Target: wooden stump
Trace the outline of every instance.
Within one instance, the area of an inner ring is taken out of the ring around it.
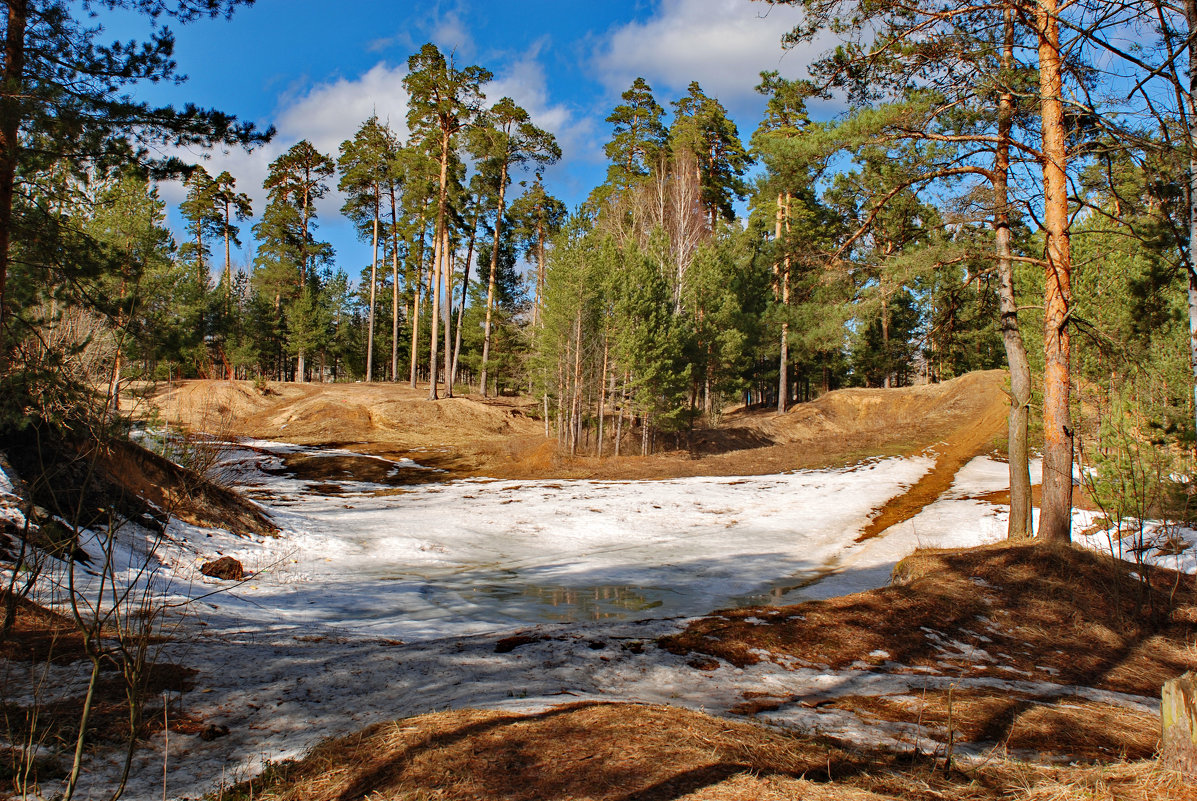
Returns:
[[[1180,677],[1166,682],[1162,689],[1161,713],[1162,733],[1160,761],[1164,767],[1181,772],[1190,777],[1197,778],[1197,674],[1187,672]]]

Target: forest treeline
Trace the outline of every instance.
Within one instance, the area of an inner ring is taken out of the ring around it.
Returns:
[[[1190,246],[1195,210],[1191,12],[1160,2],[1013,0],[984,4],[770,0],[803,7],[805,21],[783,44],[795,47],[831,30],[841,44],[798,81],[765,71],[757,87],[766,109],[752,132],[741,133],[722,104],[696,84],[665,103],[638,77],[608,113],[607,178],[570,210],[546,186],[545,169],[563,156],[555,139],[511,98],[486,98],[491,73],[426,45],[408,60],[406,139],[386,120],[371,116],[332,154],[301,140],[269,165],[264,208],[255,209],[237,177],[159,154],[181,144],[256,147],[270,136],[214,110],[139,105],[124,93],[131,84],[174,77],[165,33],[143,48],[107,47],[58,2],[10,3],[10,15],[0,117],[0,298],[7,424],[56,413],[105,386],[105,415],[119,414],[123,389],[135,381],[195,377],[306,381],[399,381],[427,386],[432,399],[458,391],[529,394],[568,453],[647,453],[717,419],[731,403],[779,409],[840,386],[900,386],[1003,365],[1011,368],[1012,535],[1029,533],[1028,430],[1042,439],[1045,463],[1043,532],[1067,538],[1075,456],[1106,467],[1102,480],[1140,485],[1147,474],[1164,475],[1194,442],[1192,321],[1197,321],[1197,288]],[[316,207],[336,187],[367,255],[334,252],[320,237]],[[112,3],[186,20],[233,11],[235,0]],[[184,234],[171,235],[156,183],[172,176],[185,180]],[[845,106],[831,122],[812,121],[811,102]],[[233,264],[233,247],[253,238],[252,264]],[[77,59],[66,69],[49,57],[48,42]],[[1144,490],[1134,502],[1144,509],[1162,500]]]

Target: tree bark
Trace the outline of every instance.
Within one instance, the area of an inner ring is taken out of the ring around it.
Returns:
[[[424,270],[423,261],[426,250],[424,235],[426,224],[424,214],[427,207],[422,211],[418,253],[416,263],[416,284],[413,296],[412,332],[411,343],[410,376],[410,386],[415,390],[417,383],[420,308],[423,292],[423,274]]]
[[[444,292],[445,300],[443,312],[444,331],[443,332],[444,357],[443,373],[446,385],[446,397],[453,397],[451,336],[452,330],[452,312],[453,308],[452,299],[453,251],[448,230],[446,225],[443,248],[444,282]]]
[[[488,396],[488,373],[491,338],[492,317],[496,279],[497,264],[503,215],[505,210],[505,193],[508,171],[508,163],[504,161],[501,170],[498,205],[494,231],[494,240],[492,245],[484,327],[484,336],[481,369],[481,386],[483,398]]]
[[[440,308],[439,303],[441,276],[441,262],[443,255],[443,238],[438,224],[435,235],[432,271],[430,275],[431,302],[432,306],[430,320],[431,330],[429,378],[429,400],[438,400],[438,341]]]
[[[392,286],[392,331],[391,382],[398,382],[398,344],[399,322],[399,258],[400,240],[397,222],[397,199],[393,182],[390,187],[390,203],[392,222],[392,271],[393,275]]]
[[[1043,408],[1044,444],[1041,514],[1038,536],[1043,540],[1068,542],[1071,538],[1073,431],[1070,415],[1070,354],[1069,317],[1071,309],[1071,273],[1066,165],[1067,161],[1062,95],[1062,73],[1057,0],[1038,0],[1035,16],[1038,38],[1042,128],[1042,167],[1044,187],[1043,223],[1046,236],[1045,301],[1044,325],[1045,377]]]
[[[996,263],[999,279],[1000,323],[1011,382],[1010,410],[1008,417],[1008,469],[1011,501],[1007,538],[1016,540],[1030,537],[1032,532],[1031,484],[1028,463],[1028,428],[1031,393],[1031,377],[1027,354],[1018,323],[1013,270],[1013,258],[1009,212],[1008,181],[1011,132],[1014,109],[1014,94],[1008,86],[1004,86],[999,97],[998,116],[998,133],[993,180]],[[1014,12],[1008,7],[1004,13],[1005,38],[1002,61],[1003,72],[1008,72],[1013,66]]]
[[[1197,777],[1197,677],[1190,671],[1164,684],[1161,693],[1161,739],[1160,760],[1165,768],[1178,771],[1190,777]]]
[[[780,335],[779,378],[777,412],[783,413],[787,412],[789,395],[788,390],[788,341],[789,329],[788,320],[782,320]],[[779,260],[777,268],[779,285],[778,292],[784,311],[789,306],[790,272],[790,257],[787,251]],[[778,207],[776,225],[776,239],[784,249],[783,233],[788,232],[789,228],[788,212],[789,206],[789,193],[778,195]]]
[[[1188,105],[1187,132],[1189,151],[1188,206],[1190,236],[1186,255],[1188,272],[1187,291],[1190,338],[1190,364],[1192,377],[1193,411],[1197,423],[1197,261],[1194,257],[1194,250],[1197,246],[1197,60],[1197,42],[1192,37],[1197,28],[1197,0],[1185,0],[1185,12],[1189,35],[1188,54],[1189,86],[1187,96]]]
[[[429,400],[438,400],[438,367],[437,362],[439,341],[438,336],[440,291],[443,260],[445,256],[443,240],[447,226],[447,171],[450,142],[449,134],[446,130],[442,135],[437,217],[435,230],[433,275],[431,279],[432,297],[432,306],[429,381]]]
[[[609,337],[604,333],[603,363],[600,378],[600,392],[598,416],[596,455],[601,458],[603,453],[603,443],[605,411],[609,348]]]
[[[379,227],[379,209],[376,197],[375,213],[373,224],[371,276],[369,304],[368,334],[367,351],[367,360],[365,381],[368,383],[372,381],[373,373],[374,338],[376,306],[376,286],[377,282],[376,275],[378,259]]]
[[[476,213],[472,223],[466,258],[464,263],[461,298],[458,315],[450,376],[450,385],[456,382],[462,338],[462,326],[464,318],[464,308],[466,304],[469,285],[470,264],[473,258],[476,239],[477,227],[479,214]]]
[[[8,351],[8,320],[7,274],[11,259],[11,231],[15,189],[15,176],[19,160],[19,132],[22,116],[20,99],[24,93],[25,37],[28,7],[27,0],[9,0],[5,38],[5,55],[0,98],[0,374],[7,369]]]

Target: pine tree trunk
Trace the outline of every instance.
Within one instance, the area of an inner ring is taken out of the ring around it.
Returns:
[[[373,380],[374,335],[376,308],[376,287],[377,281],[376,274],[378,258],[379,222],[378,206],[376,202],[375,214],[373,224],[373,253],[371,269],[367,351],[367,360],[365,381],[369,383]]]
[[[597,440],[596,455],[601,458],[603,451],[603,445],[605,410],[609,348],[609,338],[604,334],[603,364],[600,379],[600,391],[598,415]]]
[[[451,379],[452,371],[451,367],[452,351],[451,345],[452,321],[452,290],[453,254],[448,230],[446,225],[445,238],[443,247],[444,253],[443,259],[444,269],[444,293],[445,299],[443,312],[444,332],[444,358],[443,373],[446,385],[446,397],[453,397],[453,387]]]
[[[425,222],[421,218],[420,239],[416,264],[416,284],[413,296],[413,304],[410,369],[410,385],[414,390],[417,385],[419,334],[420,311],[423,292],[423,278],[424,270],[423,261],[426,249],[424,237]]]
[[[464,263],[463,272],[461,300],[459,307],[458,316],[450,377],[450,385],[454,384],[456,380],[462,339],[462,327],[469,283],[469,273],[475,245],[478,220],[478,216],[476,213],[471,230],[466,258]]]
[[[438,365],[439,326],[440,306],[439,301],[441,277],[441,267],[443,240],[438,226],[435,236],[432,272],[430,276],[431,303],[430,324],[431,325],[429,379],[429,400],[438,400]]]
[[[487,383],[488,379],[489,357],[491,345],[491,331],[496,279],[497,263],[503,214],[505,210],[505,193],[508,170],[508,165],[505,160],[501,169],[498,204],[494,232],[494,239],[491,256],[484,327],[484,335],[481,370],[482,377],[481,384],[483,397],[487,396],[488,388]]]
[[[1032,531],[1032,512],[1028,441],[1029,408],[1031,399],[1031,377],[1027,354],[1018,323],[1014,281],[1008,191],[1009,152],[1014,106],[1014,94],[1008,87],[1004,87],[999,99],[998,122],[998,139],[993,180],[994,202],[994,221],[1002,337],[1011,380],[1011,400],[1008,421],[1008,464],[1010,495],[1010,514],[1008,524],[1008,539],[1030,538]],[[1009,70],[1013,62],[1014,21],[1012,8],[1005,9],[1005,39],[1002,62],[1003,70]]]
[[[570,439],[570,453],[571,457],[576,455],[581,411],[581,357],[582,343],[581,339],[582,323],[582,312],[580,308],[575,322],[574,341],[573,387],[571,400]]]
[[[1044,450],[1040,528],[1038,534],[1043,540],[1068,542],[1071,538],[1073,435],[1069,404],[1070,384],[1070,354],[1069,317],[1071,309],[1071,272],[1068,211],[1067,157],[1062,97],[1062,75],[1057,0],[1039,0],[1036,10],[1041,101],[1044,198],[1043,224],[1046,236],[1047,254],[1044,325],[1045,375],[1043,402]]]
[[[789,398],[788,347],[789,323],[784,318],[781,325],[780,344],[778,398],[777,412],[783,413],[787,411]],[[788,312],[790,289],[790,274],[791,266],[790,257],[787,251],[780,263],[779,292],[784,314]],[[777,226],[777,238],[781,241],[783,223],[786,233],[790,231],[789,210],[790,196],[787,192],[784,196],[779,195],[779,204]]]
[[[628,374],[625,372],[621,390],[619,413],[617,419],[616,431],[614,447],[614,454],[616,458],[620,455],[624,418],[627,402],[627,390]]]
[[[1189,34],[1188,55],[1189,82],[1188,97],[1188,140],[1189,150],[1188,207],[1190,234],[1187,251],[1188,283],[1188,305],[1190,340],[1190,361],[1193,385],[1193,413],[1197,419],[1197,260],[1194,256],[1194,250],[1197,246],[1197,119],[1194,115],[1197,111],[1197,40],[1192,38],[1197,29],[1197,0],[1185,0],[1185,12]]]
[[[397,198],[392,184],[390,195],[392,223],[392,328],[391,382],[398,382],[398,345],[399,323],[399,275],[398,270],[400,241],[397,224]]]
[[[4,60],[0,100],[0,374],[7,370],[8,354],[7,333],[9,329],[8,320],[7,274],[10,263],[12,216],[15,191],[15,178],[19,157],[19,135],[21,123],[21,98],[24,93],[25,35],[28,13],[28,0],[9,0],[7,7]]]

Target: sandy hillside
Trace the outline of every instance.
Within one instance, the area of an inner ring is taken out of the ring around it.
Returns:
[[[268,394],[257,393],[250,382],[187,381],[149,393],[146,401],[165,420],[193,431],[311,444],[334,444],[377,455],[416,456],[416,461],[445,469],[448,476],[487,475],[509,478],[659,478],[671,476],[757,474],[848,463],[867,456],[909,454],[930,448],[942,455],[952,442],[962,460],[991,448],[1003,432],[1007,401],[1004,371],[972,373],[942,384],[895,389],[848,389],[834,391],[782,414],[771,410],[741,409],[727,414],[717,428],[695,430],[681,436],[676,447],[646,458],[634,453],[639,443],[626,440],[622,457],[562,456],[535,416],[536,404],[520,399],[485,399],[475,396],[427,401],[426,391],[399,384],[270,384]]]

